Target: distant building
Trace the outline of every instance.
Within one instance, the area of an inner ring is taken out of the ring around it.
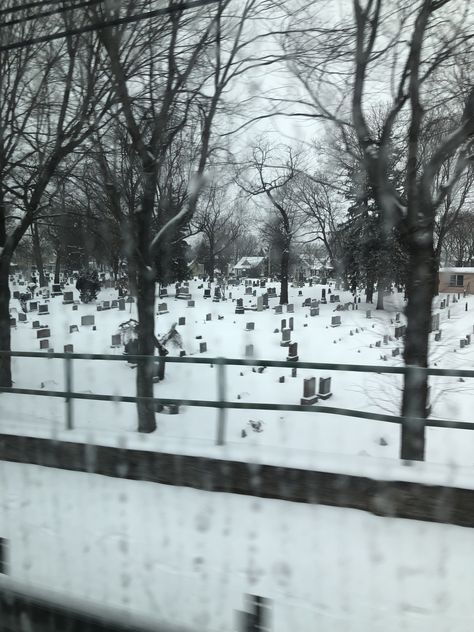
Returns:
[[[438,275],[438,291],[441,293],[457,293],[464,292],[468,294],[474,293],[474,267],[449,267],[445,268],[440,268]]]
[[[241,277],[245,276],[252,277],[259,277],[265,274],[266,258],[261,256],[250,256],[248,257],[242,257],[235,266],[233,266],[232,270],[236,276]]]

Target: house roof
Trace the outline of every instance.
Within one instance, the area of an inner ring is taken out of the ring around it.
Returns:
[[[445,268],[440,268],[439,271],[441,273],[462,274],[474,274],[474,267],[447,267]]]
[[[238,262],[232,269],[249,269],[253,268],[257,266],[264,261],[264,257],[251,256],[247,257],[242,257]]]

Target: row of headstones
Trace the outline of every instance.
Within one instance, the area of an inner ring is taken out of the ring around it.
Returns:
[[[448,294],[445,298],[440,301],[440,305],[439,307],[440,309],[444,309],[449,306],[450,299],[450,295]],[[462,294],[458,293],[456,298],[456,294],[452,294],[452,302],[453,304],[457,302],[461,299],[461,295]]]
[[[273,307],[274,311],[274,315],[278,315],[283,313],[283,305],[277,305]],[[286,306],[286,312],[289,313],[294,313],[294,304],[290,303],[289,302]]]

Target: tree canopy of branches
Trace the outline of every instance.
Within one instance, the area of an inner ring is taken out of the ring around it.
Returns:
[[[472,159],[474,136],[474,91],[472,87],[472,31],[474,7],[469,0],[419,0],[409,3],[404,0],[352,0],[350,10],[344,7],[338,15],[318,11],[319,3],[297,3],[289,9],[289,26],[299,30],[301,37],[286,38],[282,46],[293,55],[292,70],[302,89],[299,103],[308,115],[338,126],[342,134],[354,129],[362,157],[361,162],[373,191],[387,230],[399,226],[409,257],[409,275],[407,281],[407,328],[404,353],[405,363],[412,369],[405,374],[401,413],[407,419],[402,428],[402,457],[410,459],[424,458],[424,422],[428,409],[428,379],[416,369],[427,366],[432,301],[438,263],[435,248],[435,229],[438,210],[452,192]],[[396,127],[403,142],[403,153],[406,157],[405,174],[402,190],[396,188],[390,177],[392,138]],[[443,109],[450,124],[434,137],[429,153],[425,151],[424,127],[432,111]],[[379,129],[375,130],[368,115],[374,103],[375,88],[386,109]],[[448,181],[438,177],[449,160],[453,162]],[[298,27],[304,20],[312,26],[304,31]]]

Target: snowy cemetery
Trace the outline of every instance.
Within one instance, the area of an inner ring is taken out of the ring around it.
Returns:
[[[218,441],[218,411],[212,407],[157,404],[157,431],[151,436],[137,437],[137,415],[134,403],[119,402],[120,398],[135,395],[135,363],[126,357],[137,353],[135,329],[138,320],[134,296],[119,297],[112,281],[106,281],[95,302],[82,303],[72,278],[59,285],[39,289],[25,299],[23,279],[11,277],[11,330],[13,351],[53,353],[113,354],[124,362],[73,360],[73,383],[65,384],[64,360],[48,356],[13,358],[14,388],[113,396],[117,401],[72,400],[73,422],[66,424],[64,399],[14,394],[2,396],[2,431],[77,439],[81,441],[123,442],[127,445],[146,444],[151,449],[230,454],[246,459],[255,457],[284,463],[298,455],[307,463],[330,462],[331,457],[375,457],[398,460],[400,451],[400,424],[320,412],[311,413],[280,410],[252,410],[250,403],[284,405],[322,405],[368,413],[399,415],[401,376],[388,373],[298,369],[291,365],[298,361],[337,365],[402,366],[405,324],[403,295],[395,292],[385,297],[385,310],[377,310],[362,297],[340,289],[333,281],[326,285],[293,283],[289,290],[289,304],[279,304],[279,283],[263,279],[247,279],[219,284],[195,279],[156,289],[155,332],[166,362],[156,362],[155,398],[216,401],[219,397],[219,367],[204,358],[238,359],[250,364],[225,366],[224,400],[249,404],[249,410],[227,409],[225,435]],[[455,293],[439,295],[435,300],[430,338],[432,366],[464,370],[472,366],[473,298]],[[432,377],[430,384],[430,418],[469,422],[474,394],[466,377]],[[474,435],[468,430],[428,427],[425,461],[472,467],[474,463]],[[284,361],[283,367],[265,366],[265,361]],[[176,356],[184,362],[171,362]]]
[[[0,521],[0,534],[10,542],[10,578],[33,591],[44,585],[59,600],[76,598],[76,608],[110,607],[132,623],[135,616],[153,626],[157,621],[204,629],[232,629],[247,594],[260,594],[271,601],[275,632],[283,632],[290,624],[309,632],[316,619],[321,630],[363,629],[369,621],[388,630],[442,630],[441,621],[461,631],[473,615],[465,558],[474,543],[470,531],[457,526],[384,518],[354,510],[219,493],[2,461],[0,471],[6,495]],[[472,490],[473,440],[470,430],[427,428],[426,462],[406,468],[399,459],[400,425],[326,413],[277,410],[227,409],[224,438],[218,446],[219,410],[186,405],[157,406],[157,430],[151,434],[138,434],[136,405],[119,400],[135,394],[134,335],[136,300],[119,296],[112,281],[106,281],[94,302],[81,303],[74,279],[36,291],[25,301],[24,280],[11,278],[11,321],[12,349],[25,352],[41,352],[41,357],[13,357],[14,388],[113,395],[117,401],[74,400],[69,429],[64,398],[2,393],[1,433],[73,442],[242,461],[254,466],[260,463],[430,484],[455,484]],[[405,324],[403,294],[385,296],[386,309],[379,312],[357,295],[337,289],[335,284],[291,284],[288,305],[279,305],[279,284],[266,279],[246,279],[226,285],[195,279],[157,290],[155,322],[156,337],[169,358],[205,360],[205,364],[158,362],[154,396],[165,399],[217,400],[221,394],[215,358],[223,357],[255,363],[225,366],[225,399],[236,402],[332,406],[397,415],[401,375],[293,368],[295,361],[401,367]],[[430,337],[432,365],[463,369],[472,363],[473,298],[456,293],[438,296]],[[472,391],[467,378],[444,377],[431,380],[431,418],[446,417],[470,421]],[[118,361],[74,359],[68,384],[64,360],[53,353],[114,355]],[[447,583],[437,570],[447,564],[452,577],[466,576],[462,585]],[[264,361],[284,361],[284,367],[265,366]],[[383,613],[371,603],[375,595]],[[366,548],[379,558],[362,553]]]

